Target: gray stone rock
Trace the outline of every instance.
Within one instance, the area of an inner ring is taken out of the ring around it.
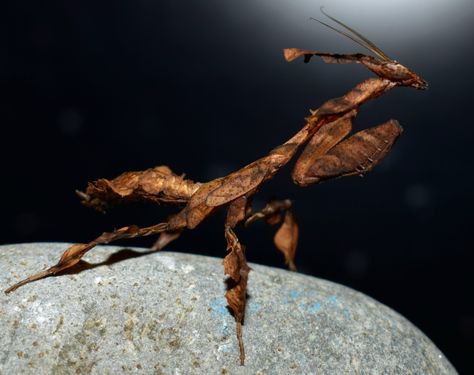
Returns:
[[[331,282],[264,266],[252,265],[248,290],[249,296],[244,332],[246,363],[244,367],[239,365],[239,356],[233,318],[227,310],[224,295],[225,287],[221,260],[202,256],[165,252],[147,254],[147,249],[126,249],[118,247],[99,247],[86,255],[81,272],[47,278],[27,285],[8,295],[0,294],[0,374],[259,374],[456,374],[455,369],[430,340],[408,321],[392,310],[361,293]],[[44,243],[0,246],[0,287],[4,289],[28,275],[55,263],[67,244]]]

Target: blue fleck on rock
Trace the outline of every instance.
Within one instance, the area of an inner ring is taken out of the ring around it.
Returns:
[[[455,370],[445,357],[427,337],[402,316],[375,300],[351,289],[331,282],[287,271],[252,264],[248,288],[248,302],[243,331],[246,353],[245,366],[239,366],[239,349],[235,334],[235,323],[226,306],[222,259],[170,252],[149,253],[146,249],[99,246],[84,257],[84,263],[78,272],[44,279],[24,286],[10,294],[0,293],[0,374],[293,374],[456,374]],[[54,243],[0,245],[0,286],[4,289],[25,277],[55,263],[68,244]]]

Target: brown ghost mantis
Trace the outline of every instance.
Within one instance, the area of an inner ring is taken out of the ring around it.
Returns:
[[[354,30],[328,15],[321,10],[326,16],[344,28],[346,32],[319,21],[324,25],[344,35],[372,52],[374,56],[359,54],[334,54],[295,48],[283,49],[287,62],[302,57],[306,63],[314,56],[320,56],[325,63],[360,63],[378,76],[363,81],[341,97],[329,100],[315,110],[311,110],[302,129],[286,142],[272,150],[265,156],[226,176],[205,183],[195,182],[175,174],[165,165],[138,172],[126,172],[112,180],[102,179],[89,183],[85,192],[77,192],[84,205],[103,211],[117,204],[140,201],[181,205],[182,209],[164,222],[148,227],[127,226],[111,232],[106,232],[87,244],[74,244],[65,251],[57,264],[25,279],[7,289],[6,294],[25,284],[51,275],[55,275],[77,264],[84,255],[96,245],[109,243],[115,240],[160,234],[152,249],[160,250],[177,238],[184,229],[193,229],[220,207],[227,206],[227,213],[224,230],[228,250],[224,260],[224,272],[228,277],[228,289],[225,296],[236,321],[236,331],[240,352],[240,361],[243,365],[245,357],[242,331],[246,302],[246,288],[250,269],[246,262],[245,249],[234,232],[235,227],[242,222],[246,225],[263,218],[270,224],[282,223],[274,238],[275,245],[283,254],[288,268],[295,270],[294,259],[298,238],[298,227],[291,211],[291,200],[271,201],[259,212],[252,212],[251,199],[264,182],[268,181],[286,164],[290,161],[301,146],[307,144],[293,167],[292,178],[298,186],[305,186],[341,176],[362,175],[373,169],[388,153],[403,129],[396,120],[390,120],[382,124],[359,132],[347,138],[360,106],[369,100],[376,98],[397,86],[405,86],[425,90],[428,84],[414,72],[389,57],[370,41]]]

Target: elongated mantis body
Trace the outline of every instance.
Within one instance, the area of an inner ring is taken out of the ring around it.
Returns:
[[[260,211],[252,212],[251,200],[265,181],[269,180],[292,159],[301,147],[306,146],[297,159],[292,172],[292,179],[298,186],[308,186],[328,179],[352,175],[362,175],[373,169],[389,152],[403,130],[396,120],[390,120],[380,125],[360,131],[349,137],[352,129],[352,121],[357,115],[360,106],[398,86],[426,89],[427,85],[423,79],[411,70],[390,58],[371,42],[355,31],[322,11],[326,15],[344,28],[347,32],[318,21],[332,29],[350,38],[373,53],[376,57],[362,54],[337,54],[291,48],[283,50],[286,60],[291,61],[301,57],[307,62],[315,55],[327,63],[355,63],[363,65],[377,76],[360,83],[341,97],[328,100],[315,110],[311,110],[301,130],[288,140],[261,158],[226,176],[207,182],[195,182],[175,174],[165,165],[138,172],[126,172],[112,180],[101,179],[89,184],[85,192],[78,192],[83,204],[104,211],[117,204],[138,201],[181,205],[182,209],[164,222],[148,227],[127,226],[111,232],[106,232],[87,244],[75,244],[65,250],[57,264],[43,271],[28,277],[7,289],[8,293],[27,283],[62,272],[76,265],[87,252],[97,245],[121,239],[160,234],[153,248],[158,251],[177,238],[184,229],[193,229],[220,207],[228,207],[224,230],[227,243],[227,253],[224,259],[224,272],[228,277],[227,301],[236,321],[236,332],[240,350],[240,363],[244,364],[245,356],[242,332],[246,302],[246,290],[249,272],[244,249],[235,232],[235,228],[242,223],[249,225],[255,221],[263,219],[272,224],[282,223],[274,238],[275,245],[283,254],[290,269],[296,270],[294,260],[298,238],[298,227],[292,212],[290,200],[271,201]]]

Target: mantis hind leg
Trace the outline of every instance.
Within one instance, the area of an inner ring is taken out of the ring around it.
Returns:
[[[94,240],[86,244],[74,244],[65,250],[57,264],[45,270],[30,276],[5,290],[5,294],[13,291],[19,287],[31,282],[53,275],[72,267],[77,264],[86,253],[97,245],[102,244],[106,244],[120,239],[147,236],[164,232],[170,229],[170,225],[166,222],[151,226],[142,228],[140,228],[134,225],[132,226],[127,226],[111,232],[105,232]]]
[[[272,200],[262,209],[248,216],[245,222],[246,226],[258,220],[264,220],[271,225],[282,223],[274,236],[274,243],[276,247],[285,257],[285,263],[291,271],[297,271],[294,259],[298,242],[299,230],[295,217],[291,210],[292,204],[291,200],[286,199],[284,200]]]

